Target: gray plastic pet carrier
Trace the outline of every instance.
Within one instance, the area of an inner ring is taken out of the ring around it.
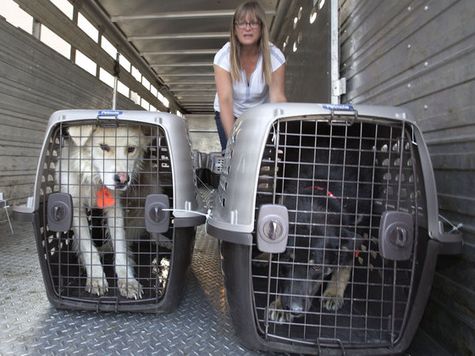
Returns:
[[[429,155],[421,133],[408,112],[401,108],[363,106],[286,103],[282,104],[266,104],[245,113],[236,123],[225,153],[225,160],[211,216],[207,223],[207,232],[221,240],[223,270],[228,301],[235,328],[245,346],[256,349],[303,353],[348,354],[393,354],[408,348],[426,305],[438,253],[453,253],[460,250],[460,236],[444,233],[439,223],[435,183]]]
[[[116,111],[66,110],[54,113],[50,119],[38,166],[34,196],[23,212],[30,210],[33,218],[40,262],[49,300],[57,307],[86,310],[165,312],[175,309],[184,289],[185,276],[191,261],[196,225],[203,223],[203,218],[189,211],[199,209],[196,197],[196,182],[193,172],[190,144],[183,119],[169,113],[136,111]]]
[[[193,165],[195,169],[199,183],[217,188],[224,161],[224,157],[222,152],[212,152],[206,153],[195,150],[193,152]]]

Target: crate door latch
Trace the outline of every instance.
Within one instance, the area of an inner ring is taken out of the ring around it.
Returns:
[[[265,204],[260,207],[259,211],[259,215],[257,223],[257,247],[261,252],[272,253],[281,253],[286,250],[288,237],[288,212],[286,207],[282,205],[272,204]]]
[[[169,199],[167,195],[163,194],[150,194],[146,196],[145,209],[145,226],[147,231],[151,233],[164,233],[168,231],[169,227]]]
[[[72,198],[70,194],[61,192],[56,192],[48,195],[47,207],[47,214],[48,230],[56,232],[62,232],[69,231],[72,225],[73,209]]]
[[[412,215],[408,213],[395,211],[387,211],[382,214],[379,232],[379,246],[381,257],[391,260],[408,260],[411,256],[414,238],[414,224]]]

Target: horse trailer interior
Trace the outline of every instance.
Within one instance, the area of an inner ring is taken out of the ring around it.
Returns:
[[[473,355],[475,351],[475,192],[474,188],[475,120],[475,2],[471,0],[258,0],[264,9],[271,41],[285,56],[285,92],[288,103],[267,103],[248,111],[236,120],[226,151],[221,149],[212,106],[216,95],[213,56],[228,41],[234,10],[245,0],[1,0],[0,17],[0,354],[222,354],[250,355],[268,353],[340,355]]]

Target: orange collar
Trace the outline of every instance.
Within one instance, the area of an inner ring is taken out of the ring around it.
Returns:
[[[115,204],[115,199],[110,190],[104,186],[102,186],[96,193],[96,200],[98,208],[102,209],[114,206]]]

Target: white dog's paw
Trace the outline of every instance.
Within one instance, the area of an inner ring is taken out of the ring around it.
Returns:
[[[323,295],[325,299],[323,303],[323,305],[327,310],[332,311],[336,311],[340,309],[343,305],[344,304],[344,300],[343,296],[338,294],[336,290],[336,288],[327,288],[324,293],[324,295]]]
[[[108,284],[104,274],[102,277],[87,277],[86,286],[85,288],[87,292],[101,296],[107,293],[108,291]]]
[[[136,279],[132,278],[128,278],[123,279],[118,279],[118,285],[120,293],[122,296],[127,298],[134,299],[138,299],[142,298],[143,293],[143,289],[141,285]]]
[[[268,319],[279,323],[291,322],[293,318],[290,312],[283,309],[282,303],[280,298],[279,296],[276,300],[271,303],[268,309]]]

